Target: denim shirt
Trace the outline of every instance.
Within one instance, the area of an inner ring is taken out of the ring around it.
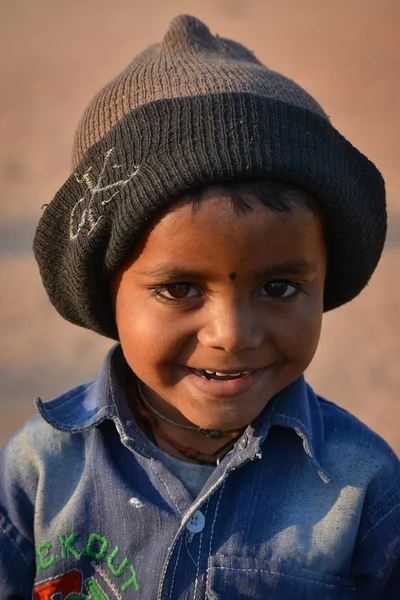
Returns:
[[[302,377],[276,395],[213,472],[196,499],[160,459],[160,451],[143,437],[129,411],[123,388],[127,367],[118,344],[108,354],[98,379],[74,389],[47,404],[37,401],[39,413],[10,439],[0,455],[0,600],[32,599],[37,600],[153,600],[322,599],[400,599],[400,471],[398,459],[383,440],[347,412],[314,394]]]

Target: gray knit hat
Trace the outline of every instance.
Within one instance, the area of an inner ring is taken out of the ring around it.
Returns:
[[[235,42],[212,35],[205,25],[193,17],[179,16],[171,24],[161,43],[150,47],[133,60],[128,67],[97,94],[85,112],[77,130],[73,155],[73,173],[43,213],[35,235],[34,250],[50,300],[64,318],[117,340],[118,336],[110,296],[110,277],[130,254],[138,235],[159,210],[176,197],[194,187],[205,184],[267,177],[302,186],[313,194],[325,214],[328,244],[328,269],[324,299],[324,310],[330,310],[354,298],[367,283],[379,260],[385,240],[386,216],[384,182],[376,167],[339,134],[317,102],[298,85],[261,64],[252,52]]]

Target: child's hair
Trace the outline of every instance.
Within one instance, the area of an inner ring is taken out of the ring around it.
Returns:
[[[227,182],[214,186],[217,193],[221,196],[230,200],[231,206],[239,213],[243,213],[250,212],[253,208],[252,200],[256,199],[262,204],[277,214],[285,215],[292,213],[295,209],[300,207],[309,212],[316,215],[323,221],[323,214],[320,206],[312,195],[306,190],[302,190],[299,186],[295,186],[279,181],[264,178],[253,180],[234,182]],[[188,203],[192,203],[195,209],[199,208],[204,198],[206,190],[205,185],[199,187],[190,189],[185,196]]]
[[[174,20],[161,43],[151,46],[132,61],[128,67],[96,95],[84,114],[76,134],[73,156],[73,173],[43,213],[35,236],[34,249],[45,287],[54,306],[68,320],[113,338],[118,337],[109,291],[109,280],[129,256],[137,238],[156,213],[176,198],[202,186],[220,184],[231,187],[231,182],[266,179],[275,180],[306,190],[315,200],[323,212],[328,242],[328,265],[323,309],[330,310],[354,298],[366,285],[380,258],[386,234],[385,192],[382,177],[373,164],[338,133],[319,104],[296,83],[262,65],[252,52],[235,42],[212,35],[205,25],[193,17],[181,16]]]

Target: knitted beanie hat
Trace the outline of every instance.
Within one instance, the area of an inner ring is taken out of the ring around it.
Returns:
[[[171,24],[162,42],[147,49],[132,61],[127,68],[97,94],[85,112],[77,130],[73,155],[73,173],[44,211],[35,235],[34,250],[44,284],[51,301],[62,316],[72,322],[116,339],[118,335],[110,295],[110,278],[129,255],[140,233],[157,212],[173,199],[199,185],[268,177],[301,186],[314,195],[325,216],[328,244],[328,266],[323,309],[330,310],[354,298],[367,283],[379,260],[385,240],[386,216],[384,182],[376,167],[339,134],[317,102],[297,84],[260,63],[254,54],[236,42],[212,35],[205,25],[194,17],[179,16]]]

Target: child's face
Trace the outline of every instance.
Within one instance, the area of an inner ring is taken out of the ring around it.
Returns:
[[[326,269],[326,253],[320,218],[298,205],[292,212],[279,216],[256,200],[251,201],[252,211],[237,212],[227,198],[218,196],[218,188],[210,188],[196,212],[191,204],[181,200],[159,218],[137,247],[134,257],[117,275],[114,282],[116,319],[124,354],[131,368],[145,384],[147,399],[167,416],[182,422],[189,421],[205,428],[236,429],[245,426],[257,416],[273,396],[301,375],[310,363],[319,341],[323,309],[323,294]],[[204,370],[225,375],[207,375]]]

